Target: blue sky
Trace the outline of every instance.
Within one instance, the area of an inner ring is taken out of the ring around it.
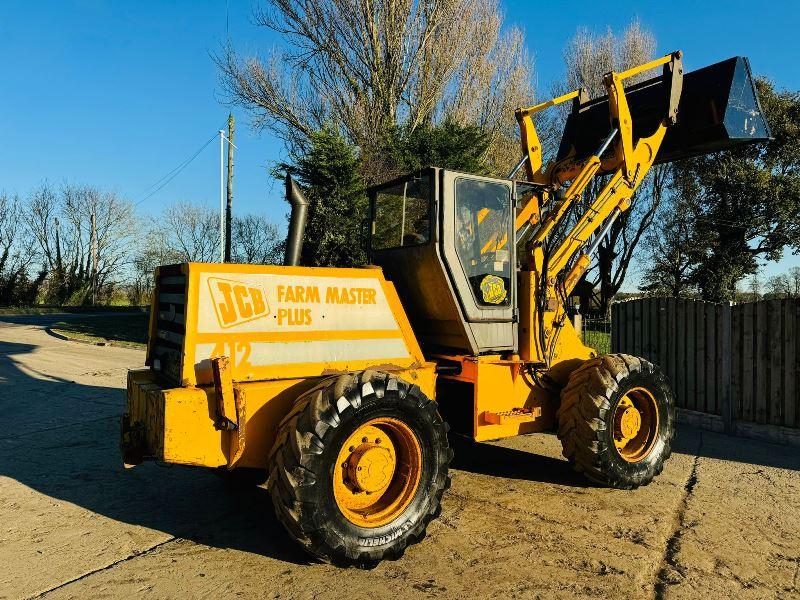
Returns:
[[[218,203],[219,149],[213,142],[182,173],[160,191],[147,198],[149,187],[198,149],[224,124],[227,114],[210,56],[226,38],[226,1],[32,1],[0,0],[0,119],[3,137],[0,147],[0,190],[25,194],[42,181],[87,183],[116,190],[154,215],[171,200]],[[800,90],[800,72],[795,65],[800,53],[800,2],[786,0],[758,3],[733,0],[725,2],[629,2],[501,0],[508,21],[523,28],[535,65],[537,87],[545,91],[561,72],[562,48],[579,26],[621,29],[635,17],[656,34],[661,52],[682,48],[689,70],[738,54],[749,56],[754,72],[771,77],[780,86]],[[237,119],[235,203],[238,211],[266,212],[278,221],[286,211],[281,186],[268,178],[268,167],[283,156],[280,143],[267,133],[258,135],[249,127],[246,114],[233,110]],[[271,33],[252,24],[250,0],[228,0],[227,28],[235,46],[247,53],[265,52],[279,41]],[[767,269],[767,275],[800,263],[795,256]]]

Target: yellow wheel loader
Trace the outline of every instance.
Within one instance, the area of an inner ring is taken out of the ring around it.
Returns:
[[[591,263],[591,256],[615,219],[630,206],[631,198],[652,165],[769,137],[746,59],[739,57],[684,75],[680,51],[628,71],[604,76],[607,95],[589,101],[579,90],[517,112],[524,157],[507,179],[485,177],[430,167],[371,189],[370,267],[355,269],[298,267],[307,205],[298,186],[287,178],[287,196],[293,207],[284,266],[188,263],[157,268],[145,369],[130,371],[121,445],[127,466],[149,459],[267,477],[275,512],[289,534],[312,555],[335,564],[367,566],[402,555],[407,546],[422,539],[428,522],[439,514],[449,478],[448,430],[480,442],[540,431],[556,431],[571,464],[597,484],[628,489],[649,483],[669,456],[675,422],[673,394],[659,367],[624,353],[600,355],[584,345],[568,317],[566,300]],[[533,118],[536,112],[571,101],[558,154],[545,166]],[[598,196],[587,198],[587,185],[598,177]],[[656,76],[625,87],[643,73],[656,69]],[[527,181],[514,177],[524,167]]]

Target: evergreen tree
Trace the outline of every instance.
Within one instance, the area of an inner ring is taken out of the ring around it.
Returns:
[[[288,171],[303,187],[310,203],[300,263],[305,266],[332,266],[345,267],[360,266],[366,263],[365,240],[365,226],[368,210],[367,201],[360,175],[360,160],[356,148],[350,144],[334,129],[327,127],[311,134],[309,150],[297,160],[296,165],[282,165],[282,170]]]
[[[381,151],[375,156],[362,158],[357,148],[351,144],[333,127],[326,127],[312,134],[308,150],[298,158],[294,165],[280,164],[278,171],[289,172],[301,184],[310,203],[301,258],[301,265],[350,267],[364,265],[367,259],[366,251],[368,202],[365,192],[366,185],[383,182],[428,166],[436,166],[479,174],[488,174],[487,157],[490,137],[475,125],[460,125],[454,121],[447,119],[439,125],[426,124],[414,129],[404,126],[395,127],[384,134]]]
[[[705,249],[695,270],[694,278],[705,300],[720,301],[733,299],[737,283],[757,270],[759,261],[779,259],[786,248],[800,253],[800,92],[776,91],[768,81],[760,78],[757,83],[761,102],[774,139],[766,143],[753,144],[728,151],[675,163],[677,180],[682,182],[682,192],[693,195],[683,199],[697,207],[693,225],[697,238],[704,241]]]
[[[434,166],[477,174],[489,174],[490,170],[487,161],[490,145],[490,138],[479,126],[469,124],[462,125],[449,118],[436,125],[426,123],[413,129],[406,126],[395,126],[385,134],[379,157],[374,157],[371,163],[381,165],[381,172],[373,176],[377,180],[382,181],[429,166]]]

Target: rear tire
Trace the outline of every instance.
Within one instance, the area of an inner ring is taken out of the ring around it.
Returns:
[[[447,426],[438,413],[436,402],[427,398],[417,386],[385,373],[367,371],[356,375],[345,375],[328,380],[301,396],[281,424],[269,461],[270,475],[268,485],[277,517],[296,541],[315,557],[342,566],[372,567],[382,559],[398,559],[408,546],[423,539],[427,524],[440,513],[442,495],[450,484],[448,469],[452,454],[447,441]],[[363,470],[373,472],[379,465],[377,478],[364,479],[359,472],[359,485],[372,486],[374,500],[354,483],[357,474],[347,469],[356,460],[372,462]],[[388,438],[392,438],[393,466],[386,469],[384,462],[389,450],[384,450]],[[343,501],[343,484],[355,486],[355,490]],[[370,432],[370,439],[361,444],[361,431]],[[374,445],[380,437],[382,446]]]
[[[630,489],[647,484],[662,471],[664,461],[670,456],[675,424],[674,398],[666,378],[658,367],[643,359],[624,354],[608,354],[586,362],[573,373],[561,394],[561,404],[558,411],[558,436],[562,443],[563,452],[574,468],[596,483],[622,489]]]

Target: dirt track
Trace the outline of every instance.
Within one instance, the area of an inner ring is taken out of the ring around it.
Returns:
[[[46,317],[16,319],[17,324],[0,323],[0,487],[0,598],[54,597],[220,597],[224,594],[265,598],[401,598],[670,597],[800,598],[800,450],[679,427],[676,453],[653,485],[631,492],[592,488],[570,472],[554,436],[536,435],[484,446],[457,445],[452,490],[446,495],[442,517],[430,525],[428,537],[397,562],[385,562],[372,571],[344,570],[310,562],[286,537],[274,517],[265,489],[233,490],[213,474],[200,470],[150,464],[123,471],[117,450],[118,418],[123,406],[125,371],[142,363],[142,351],[83,345],[54,339],[41,330]]]

